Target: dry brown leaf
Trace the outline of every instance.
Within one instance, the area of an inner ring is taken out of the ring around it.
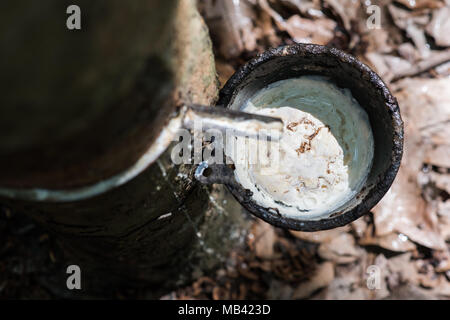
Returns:
[[[396,56],[390,55],[383,55],[384,59],[388,67],[394,75],[399,74],[411,68],[412,64],[409,61]]]
[[[300,239],[311,242],[318,243],[329,242],[339,236],[341,233],[349,231],[350,227],[348,225],[346,226],[337,228],[323,231],[311,232],[294,231],[290,231],[291,234]]]
[[[256,47],[257,39],[253,29],[254,28],[252,20],[256,19],[254,9],[252,5],[246,1],[221,1],[205,0],[203,3],[203,10],[205,19],[209,27],[212,36],[218,38],[219,50],[224,57],[228,59],[239,56],[244,51],[253,51]]]
[[[252,244],[254,248],[256,256],[262,259],[270,259],[274,257],[274,249],[273,247],[275,242],[276,236],[275,231],[273,226],[263,221],[258,219],[254,224],[251,229],[252,238],[253,240]]]
[[[431,9],[438,8],[442,7],[443,4],[441,0],[394,0],[397,2],[411,9],[422,9],[426,8]]]
[[[430,264],[428,268],[423,268],[422,272],[417,275],[418,282],[422,287],[432,289],[433,292],[444,296],[450,294],[450,284],[446,280],[444,275],[440,274],[436,274]]]
[[[337,25],[334,21],[327,18],[320,18],[313,20],[302,18],[298,15],[292,15],[289,19],[285,20],[279,13],[272,8],[266,0],[258,0],[259,7],[269,15],[270,15],[280,30],[285,31],[291,36],[294,41],[304,43],[326,44],[334,38],[334,29]]]
[[[275,47],[279,46],[281,43],[281,39],[277,36],[276,31],[273,25],[272,24],[272,19],[270,15],[265,11],[260,12],[260,17],[256,22],[258,26],[261,30],[262,36],[269,42],[270,46]]]
[[[364,34],[363,38],[368,44],[366,51],[369,52],[385,53],[389,53],[393,51],[393,47],[389,43],[390,38],[391,36],[386,29],[376,29],[370,30]]]
[[[430,294],[429,290],[419,287],[415,285],[407,284],[403,284],[399,286],[394,288],[393,289],[389,297],[386,298],[386,300],[432,300],[436,298]]]
[[[286,30],[286,23],[283,17],[276,11],[270,6],[267,0],[257,0],[258,2],[259,7],[264,11],[270,16],[271,16],[278,28],[284,31]]]
[[[426,205],[420,194],[420,189],[414,181],[410,181],[410,176],[405,169],[401,168],[393,185],[385,196],[373,210],[377,236],[385,236],[395,231],[404,234],[414,241],[430,248],[437,249],[443,249],[445,245],[435,225],[435,219],[429,216],[432,212],[426,210]]]
[[[356,13],[356,17],[353,19],[354,31],[351,38],[358,37],[353,34],[360,34],[361,38],[361,44],[367,44],[365,53],[371,52],[382,53],[392,53],[396,50],[397,45],[405,41],[403,33],[391,18],[388,8],[387,3],[392,0],[377,0],[376,1],[368,2],[361,1],[361,8]],[[368,10],[373,5],[378,5],[380,10],[379,22],[381,23],[380,28],[371,28],[368,22],[373,13],[372,11]]]
[[[406,235],[402,234],[391,233],[391,234],[379,238],[379,240],[378,244],[382,247],[388,249],[392,251],[401,252],[411,251],[416,249],[416,246],[410,241]]]
[[[410,253],[405,253],[392,258],[388,259],[388,268],[391,274],[396,274],[399,278],[399,283],[405,283],[418,284],[418,276],[419,274],[417,268],[411,260],[412,254]]]
[[[389,3],[388,8],[389,12],[394,22],[397,26],[399,28],[405,31],[411,18],[410,12],[406,10],[400,8],[394,5],[390,4]]]
[[[358,243],[361,245],[372,245],[379,246],[386,249],[396,252],[403,252],[415,250],[416,246],[412,242],[408,240],[408,237],[402,234],[394,233],[390,233],[384,236],[372,237],[368,237],[361,239]]]
[[[439,202],[438,207],[438,214],[443,217],[446,217],[450,219],[450,199],[449,199],[444,202]]]
[[[445,244],[436,226],[437,219],[431,210],[426,210],[426,205],[420,194],[420,189],[415,182],[410,180],[411,175],[407,173],[407,169],[401,168],[393,185],[385,196],[373,210],[377,236],[383,236],[395,231],[406,235],[413,241],[430,248],[441,250],[445,249]]]
[[[445,140],[441,134],[445,134],[449,133],[450,113],[450,79],[406,79],[399,82],[397,96],[399,100],[403,117],[405,122],[405,127],[409,130],[408,134],[413,136],[410,140],[429,140],[438,145],[447,143],[448,137]],[[432,151],[432,148],[428,148],[429,143],[425,146],[420,142],[418,142],[420,147],[418,150],[411,150],[409,157],[405,157],[405,161],[410,161],[411,156],[417,158],[416,154],[423,154],[426,148],[425,154]],[[419,162],[414,165],[421,165]],[[439,149],[439,154],[443,151]]]
[[[285,29],[295,42],[304,43],[311,43],[324,45],[331,41],[334,37],[334,30],[337,24],[332,20],[326,18],[322,18],[313,20],[302,18],[298,15],[292,15],[289,19],[285,21]]]
[[[388,259],[382,254],[378,254],[374,260],[373,265],[375,265],[379,267],[381,280],[379,284],[379,288],[370,291],[371,298],[376,299],[383,299],[389,296],[390,293],[388,289],[388,276],[389,278],[388,269]],[[367,278],[365,283],[367,288],[367,282],[368,278]],[[366,270],[366,274],[368,274],[367,269]]]
[[[433,11],[433,15],[431,21],[426,28],[426,32],[433,37],[437,45],[442,46],[450,46],[450,7],[443,7],[443,8]]]
[[[350,224],[351,226],[351,228],[358,238],[362,238],[369,230],[368,229],[368,225],[366,221],[365,222],[364,217],[362,217],[354,221]]]
[[[421,189],[417,182],[417,175],[421,168],[426,155],[432,144],[425,140],[430,138],[430,131],[426,132],[421,129],[432,127],[446,117],[440,110],[448,109],[447,102],[450,98],[450,80],[405,80],[400,83],[400,90],[397,95],[405,124],[405,140],[403,160],[397,177],[392,186],[385,196],[373,210],[377,236],[382,236],[394,232],[402,233],[415,242],[430,248],[441,250],[445,248],[445,243],[439,232],[437,216],[433,211],[428,209],[421,195]],[[435,90],[441,90],[440,94]],[[445,92],[449,93],[447,98]]]
[[[442,237],[447,241],[450,241],[450,219],[445,219],[445,222],[442,222],[442,220],[439,221],[441,221],[440,228]]]
[[[436,71],[437,75],[444,77],[449,77],[450,75],[450,62],[446,62],[448,63],[444,63],[438,66],[434,69]]]
[[[408,23],[406,30],[407,35],[411,38],[418,50],[422,58],[426,58],[429,57],[430,53],[430,48],[425,36],[424,30],[421,28],[412,23]]]
[[[445,191],[450,194],[450,174],[441,174],[434,172],[430,172],[429,175],[430,175],[430,179],[435,185],[438,188]]]
[[[324,242],[319,246],[318,253],[322,258],[326,260],[330,260],[339,264],[343,264],[350,263],[357,260],[360,254],[356,248],[354,237],[347,233],[341,233],[340,235],[334,238],[329,242]]]
[[[439,261],[437,265],[435,267],[435,271],[440,273],[450,271],[450,251],[438,251],[434,252],[433,258]]]
[[[333,299],[346,300],[350,299],[354,300],[365,299],[379,299],[388,295],[385,282],[381,281],[381,286],[380,290],[369,290],[367,287],[367,279],[368,275],[367,270],[367,266],[374,264],[373,258],[369,255],[363,252],[360,261],[356,264],[336,266],[335,271],[335,278],[325,290],[322,295],[314,297],[320,299]],[[375,265],[379,263],[379,261],[375,261]]]
[[[391,4],[388,7],[389,12],[394,22],[398,27],[406,32],[408,36],[413,42],[420,53],[421,57],[424,58],[428,57],[430,53],[430,48],[427,42],[424,31],[422,25],[428,24],[428,15],[424,14],[420,16],[413,15],[407,10],[405,10]]]
[[[334,267],[333,263],[329,262],[324,262],[318,266],[316,271],[313,277],[305,282],[301,283],[295,290],[292,296],[293,299],[304,299],[310,296],[316,291],[329,285],[334,278]]]
[[[450,59],[450,50],[433,50],[429,52],[428,57],[419,61],[411,62],[408,60],[396,56],[371,52],[366,53],[365,58],[368,62],[368,64],[372,66],[383,79],[387,83],[397,80],[401,78],[413,77],[438,66],[442,64]],[[435,74],[436,71],[432,70]]]
[[[439,167],[446,168],[450,168],[450,144],[440,144],[435,147],[428,152],[425,161],[428,163]]]
[[[441,234],[444,240],[446,241],[450,241],[450,219],[440,219],[440,226]]]
[[[324,0],[336,13],[341,19],[345,29],[350,33],[352,28],[351,27],[351,22],[357,18],[358,12],[360,8],[360,1],[344,0]]]
[[[336,278],[329,284],[323,295],[314,298],[316,299],[336,300],[365,300],[369,299],[368,289],[360,286],[355,286],[355,282],[353,282],[347,277],[342,277]]]
[[[324,16],[323,12],[321,10],[320,4],[320,0],[278,0],[278,2],[287,7],[292,9],[296,9],[305,16],[312,18],[319,18]]]
[[[405,59],[411,63],[413,63],[419,60],[420,56],[416,48],[410,43],[408,42],[404,42],[406,43],[403,43],[397,47],[398,53]]]
[[[433,290],[433,294],[434,294],[439,298],[446,298],[446,299],[450,298],[450,283],[443,275],[439,275],[437,283]]]
[[[400,77],[411,70],[415,64],[407,60],[397,56],[386,54],[382,54],[374,52],[368,52],[365,56],[369,63],[377,72],[383,79],[384,81],[388,83],[394,79]]]
[[[448,144],[448,139],[450,136],[450,78],[442,78],[440,79],[407,79],[403,80],[398,84],[401,92],[396,94],[403,102],[401,109],[403,118],[407,118],[408,122],[415,127],[414,131],[419,130],[421,137],[427,141],[427,145],[423,145],[416,151],[422,152],[425,146],[428,150],[428,146],[435,145]],[[427,140],[431,140],[431,145]]]
[[[394,74],[393,73],[389,68],[384,58],[384,55],[374,52],[368,52],[365,56],[369,65],[371,66],[386,83],[388,83],[394,78]]]

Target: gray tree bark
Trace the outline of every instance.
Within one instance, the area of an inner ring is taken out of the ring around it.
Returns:
[[[67,255],[67,264],[78,264],[82,270],[84,291],[99,291],[120,286],[154,286],[159,291],[181,284],[218,265],[241,237],[245,229],[240,207],[221,187],[205,188],[193,181],[191,165],[174,166],[170,160],[170,148],[136,177],[124,184],[95,196],[76,201],[30,200],[25,195],[37,196],[21,191],[38,188],[46,191],[71,190],[97,183],[122,172],[137,162],[154,143],[169,114],[183,103],[213,104],[217,96],[217,82],[211,45],[207,29],[192,0],[145,0],[126,3],[122,1],[69,1],[80,6],[82,14],[82,32],[64,30],[66,1],[54,0],[43,3],[15,4],[1,12],[0,22],[9,25],[1,35],[2,49],[0,61],[7,62],[2,68],[7,79],[3,78],[0,119],[0,202],[16,210],[27,214],[54,235]]]

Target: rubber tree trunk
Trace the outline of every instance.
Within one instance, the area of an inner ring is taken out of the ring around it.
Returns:
[[[1,34],[2,50],[0,54],[4,72],[1,85],[4,90],[0,110],[0,199],[3,204],[28,215],[53,234],[67,255],[67,263],[79,265],[82,270],[84,290],[99,291],[118,286],[152,285],[160,289],[172,287],[215,267],[240,237],[242,223],[239,206],[221,189],[210,189],[199,186],[192,178],[192,165],[175,166],[170,162],[170,147],[139,174],[125,183],[121,182],[122,173],[139,163],[157,142],[158,135],[167,123],[168,116],[181,104],[189,102],[213,104],[217,95],[217,82],[211,45],[207,30],[193,0],[136,0],[125,4],[122,0],[68,1],[54,0],[24,5],[18,2],[0,11]],[[70,4],[80,5],[83,29],[71,32],[65,28],[66,8]],[[48,195],[80,190],[93,185],[106,189],[81,198],[60,200]],[[118,185],[105,187],[104,181]]]

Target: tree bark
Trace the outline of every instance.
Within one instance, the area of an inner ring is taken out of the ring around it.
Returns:
[[[151,147],[172,110],[184,103],[214,104],[218,86],[208,31],[196,8],[195,0],[164,1],[142,1],[132,5],[117,1],[95,1],[104,4],[94,10],[88,1],[80,1],[80,9],[87,15],[91,14],[87,35],[96,34],[103,45],[99,47],[83,38],[77,43],[90,47],[83,49],[85,54],[92,53],[75,70],[71,68],[61,73],[59,61],[51,64],[51,71],[36,75],[36,79],[44,78],[42,86],[55,93],[54,97],[38,90],[30,83],[29,90],[36,90],[32,101],[24,101],[30,111],[30,117],[38,113],[31,128],[20,127],[8,139],[0,137],[0,152],[12,167],[8,173],[5,160],[0,161],[0,189],[4,191],[0,201],[13,209],[27,214],[54,235],[67,255],[67,263],[81,266],[84,291],[102,291],[120,286],[152,286],[158,289],[155,294],[185,282],[218,265],[241,237],[245,224],[242,219],[240,206],[220,187],[206,188],[197,184],[193,178],[191,165],[174,166],[170,160],[170,148],[140,174],[124,184],[95,196],[75,201],[42,201],[16,198],[14,192],[29,188],[44,188],[49,191],[82,187],[111,177],[138,161],[147,148]],[[81,71],[94,74],[84,94],[66,93],[70,90],[83,92],[78,82],[66,82],[62,93],[58,91],[57,79],[78,76]],[[14,98],[4,96],[0,114],[18,124],[25,116],[15,115]],[[108,58],[115,67],[106,73],[102,68],[103,61],[96,59],[109,52],[110,46],[116,47]],[[16,77],[26,77],[26,69],[12,65],[10,73],[17,72]],[[73,120],[73,111],[87,101],[97,110],[82,108]],[[117,82],[123,73],[126,79],[118,93]],[[49,6],[49,19],[66,11],[51,11]],[[97,90],[107,93],[107,98],[95,98]],[[119,15],[122,19],[121,30],[116,30]],[[53,107],[59,104],[66,112],[59,112]],[[21,8],[32,15],[34,7]],[[147,26],[144,31],[128,26]],[[124,46],[132,48],[116,54],[115,50],[121,51]],[[48,134],[49,127],[53,135],[61,135],[57,139]],[[114,32],[120,33],[119,40],[114,40]],[[33,132],[40,132],[39,137],[33,136]],[[65,281],[59,284],[65,289]],[[122,12],[123,7],[132,7]],[[47,110],[42,106],[48,102]],[[19,87],[13,87],[17,94]],[[89,32],[90,27],[97,32]],[[102,27],[94,26],[98,22]]]

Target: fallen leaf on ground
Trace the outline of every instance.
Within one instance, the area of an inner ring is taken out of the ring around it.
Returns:
[[[399,57],[391,55],[384,55],[383,57],[388,67],[394,75],[399,74],[411,68],[412,64],[409,61]]]
[[[296,8],[303,15],[312,18],[319,18],[324,16],[323,12],[321,11],[320,2],[319,0],[278,0],[279,2],[287,7],[292,8]]]
[[[313,232],[291,231],[290,232],[291,234],[300,239],[311,242],[316,243],[330,242],[331,241],[337,237],[343,232],[347,232],[350,228],[349,226],[343,226],[345,227],[341,227],[333,229],[322,231]]]
[[[445,191],[450,194],[450,174],[442,174],[434,172],[430,172],[430,176],[431,180],[435,185],[438,188]]]
[[[389,12],[395,24],[401,29],[405,31],[408,37],[412,40],[419,52],[422,58],[428,57],[430,53],[430,49],[426,39],[424,31],[422,25],[428,23],[428,15],[424,14],[420,16],[411,15],[409,11],[398,7],[391,4],[389,4],[388,7]]]
[[[387,263],[388,269],[392,274],[397,274],[398,278],[398,284],[407,283],[414,284],[418,284],[418,271],[415,265],[411,261],[412,253],[406,253],[394,257],[389,259]]]
[[[352,20],[356,19],[358,12],[360,8],[360,2],[356,2],[351,0],[325,0],[325,3],[329,5],[336,13],[341,19],[345,29],[350,33],[351,31]]]
[[[295,290],[292,296],[293,299],[304,299],[310,296],[316,291],[329,285],[334,278],[334,267],[333,263],[329,262],[325,262],[317,266],[316,272],[313,277],[305,282],[301,283]]]
[[[424,201],[420,195],[420,189],[415,182],[411,182],[409,176],[401,169],[404,172],[399,172],[394,183],[388,192],[373,210],[377,236],[385,236],[395,231],[404,234],[410,239],[424,246],[442,251],[445,247],[445,244],[436,226],[436,217],[432,217],[432,211],[426,210],[426,206]]]
[[[322,18],[314,20],[306,19],[301,17],[297,15],[292,15],[285,23],[285,29],[293,39],[295,41],[301,43],[311,43],[324,45],[331,41],[334,37],[334,28],[336,27],[336,23],[332,20],[326,18]]]
[[[372,67],[385,82],[388,83],[394,78],[394,74],[393,73],[389,68],[384,58],[384,56],[385,55],[374,52],[368,52],[365,56],[369,65]]]
[[[442,46],[450,46],[450,7],[444,7],[434,11],[431,21],[426,28],[426,32],[433,37],[437,45]]]
[[[256,256],[262,259],[270,259],[274,257],[274,249],[273,247],[275,242],[276,236],[275,231],[273,226],[263,221],[258,219],[258,221],[253,224],[250,235],[252,240],[249,244],[254,247]]]
[[[358,238],[362,238],[368,231],[368,224],[365,220],[364,217],[360,217],[360,218],[354,221],[350,224],[351,226],[351,228]]]
[[[403,233],[411,240],[424,246],[438,250],[442,250],[446,248],[444,240],[439,232],[438,219],[434,211],[428,207],[421,195],[421,189],[417,180],[418,173],[421,169],[425,158],[432,145],[428,140],[432,138],[434,131],[428,130],[446,118],[450,111],[448,107],[450,99],[450,79],[420,79],[412,80],[408,79],[400,82],[399,86],[400,90],[396,94],[402,112],[402,116],[405,124],[405,140],[403,160],[395,181],[384,197],[373,210],[377,236],[383,236],[393,232]]]
[[[420,56],[416,48],[410,43],[408,42],[404,42],[406,43],[403,43],[397,47],[398,53],[405,59],[411,63],[413,63],[419,60]]]
[[[338,264],[344,264],[353,262],[357,260],[360,254],[359,253],[355,246],[355,242],[354,237],[347,233],[341,233],[340,235],[333,239],[329,242],[325,242],[321,244],[318,250],[318,253],[323,259],[332,261]]]
[[[361,239],[358,243],[361,245],[371,245],[378,246],[391,251],[398,252],[402,252],[411,251],[417,248],[411,241],[409,241],[408,237],[402,234],[394,233],[390,233],[383,236],[372,237],[368,237]]]
[[[390,35],[386,29],[375,29],[367,31],[363,36],[364,41],[368,43],[366,51],[369,52],[385,53],[389,53],[393,51],[393,48],[390,43]]]
[[[425,159],[426,162],[433,165],[444,168],[450,168],[450,144],[440,144],[435,147],[428,152]]]
[[[218,38],[219,50],[224,57],[228,59],[239,56],[244,51],[253,51],[256,47],[257,39],[253,29],[254,28],[252,20],[255,20],[255,14],[254,9],[250,3],[246,1],[218,1],[206,0],[202,2],[204,15],[206,21],[213,37]]]
[[[443,3],[439,0],[395,0],[395,2],[397,2],[411,9],[421,9],[428,8],[430,9],[442,7]]]

